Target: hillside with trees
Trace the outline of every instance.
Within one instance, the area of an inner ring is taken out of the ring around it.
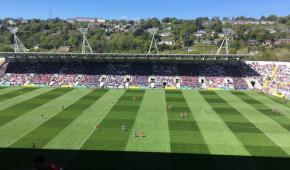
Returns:
[[[187,20],[172,18],[164,18],[161,20],[154,18],[142,19],[137,21],[133,20],[106,20],[105,22],[91,21],[88,22],[84,21],[78,22],[77,18],[69,20],[62,20],[58,18],[46,20],[34,19],[25,20],[21,18],[14,19],[10,18],[0,19],[0,51],[4,52],[13,51],[14,36],[6,27],[19,27],[17,35],[27,49],[31,52],[65,52],[80,53],[82,45],[82,35],[77,29],[81,27],[89,27],[87,38],[92,48],[95,53],[148,53],[148,51],[152,37],[148,32],[148,28],[158,28],[159,30],[155,37],[158,43],[158,49],[160,53],[207,54],[215,54],[224,37],[222,28],[234,28],[229,37],[230,40],[229,49],[230,54],[255,54],[255,57],[249,58],[249,60],[263,60],[290,61],[290,15],[283,17],[279,17],[275,15],[271,15],[267,17],[263,16],[259,19],[242,17],[232,18],[225,17],[221,19],[217,16],[210,19],[207,17],[201,17],[191,20]],[[154,49],[153,53],[157,53]]]

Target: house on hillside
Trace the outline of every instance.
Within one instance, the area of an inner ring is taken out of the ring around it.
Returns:
[[[207,40],[200,40],[201,43],[208,45],[213,44],[217,45],[217,41],[213,40],[215,41]]]
[[[58,50],[58,51],[63,52],[69,52],[69,50],[71,46],[60,46]]]
[[[258,45],[256,40],[249,40],[248,43],[248,45],[253,46],[257,46]]]
[[[15,24],[14,20],[11,20],[11,19],[7,21],[9,23],[7,24],[14,25]]]
[[[271,28],[272,29],[266,29],[268,30],[270,34],[272,34],[276,33],[276,30]]]
[[[224,33],[218,33],[218,37],[220,38],[224,38]]]
[[[251,49],[250,54],[253,55],[258,54],[263,52],[259,50],[252,50]]]
[[[213,37],[215,33],[215,31],[213,29],[211,32],[211,36]]]
[[[247,30],[243,33],[248,34],[250,33],[250,30]]]
[[[270,47],[272,47],[273,44],[271,40],[266,40],[263,42],[263,46]]]
[[[285,28],[287,29],[283,29],[281,32],[285,33],[289,33],[290,32],[290,28]]]
[[[104,24],[105,25],[106,24],[106,20],[104,19],[97,19],[95,20],[99,23],[97,24]]]
[[[164,27],[163,30],[168,30],[166,31],[171,30],[172,30],[172,27]]]
[[[75,20],[75,22],[83,22],[94,23],[96,19],[94,18],[88,18],[80,17],[76,17]]]
[[[75,23],[75,19],[73,18],[68,18],[67,21],[69,23]]]
[[[199,43],[199,42],[204,44],[207,45],[213,44],[217,45],[218,42],[216,40],[210,41],[212,40],[203,40],[197,41],[199,40],[194,40],[193,44],[195,44]]]
[[[290,39],[277,39],[279,40],[275,41],[275,45],[278,45],[282,43],[290,43]]]
[[[109,34],[113,32],[113,29],[111,28],[107,29],[105,29],[105,32]]]
[[[279,22],[275,21],[268,21],[269,26],[270,25],[277,24]]]
[[[267,23],[267,21],[263,20],[261,22],[262,25],[266,25]]]
[[[268,25],[266,24],[271,25],[279,23],[276,21],[268,21],[262,20],[261,23],[263,25]]]
[[[173,45],[176,43],[172,40],[170,39],[163,39],[157,44],[164,44],[169,45]]]
[[[170,32],[162,32],[159,34],[162,38],[163,37],[171,36],[173,34]]]
[[[190,52],[194,51],[194,47],[188,47],[188,52]]]
[[[202,21],[202,25],[204,26],[212,24],[212,21]]]
[[[238,21],[232,21],[232,25],[237,25],[241,22]]]
[[[205,33],[206,35],[206,31],[203,29],[201,29],[199,30],[195,33],[196,38],[197,37],[202,37]]]
[[[40,48],[40,46],[41,45],[37,44],[33,46],[35,47],[34,48],[35,50]]]
[[[197,31],[197,33],[204,34],[206,34],[206,31],[203,29],[201,29]]]

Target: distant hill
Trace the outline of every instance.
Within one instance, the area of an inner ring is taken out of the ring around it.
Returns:
[[[173,18],[164,18],[161,20],[154,18],[136,21],[130,20],[108,20],[93,18],[71,18],[66,20],[62,20],[57,18],[49,20],[30,19],[30,20],[7,18],[0,20],[0,51],[13,51],[12,45],[14,41],[13,34],[8,31],[7,27],[19,27],[17,35],[24,45],[29,51],[46,52],[61,52],[65,46],[65,51],[74,52],[81,52],[82,40],[82,35],[78,30],[79,27],[89,27],[87,38],[94,52],[115,53],[147,53],[153,36],[148,33],[148,28],[158,28],[159,31],[155,37],[158,43],[158,48],[161,53],[178,53],[215,54],[222,41],[224,36],[222,28],[234,28],[229,37],[230,41],[229,48],[230,54],[244,54],[255,53],[255,60],[272,60],[285,61],[290,61],[290,15],[283,17],[278,17],[274,14],[267,17],[261,17],[260,19],[241,17],[230,19],[226,17],[222,19],[215,17],[211,19],[204,17],[200,17],[193,20],[185,20]]]

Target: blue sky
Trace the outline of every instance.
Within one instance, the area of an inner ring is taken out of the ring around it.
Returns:
[[[158,17],[156,18],[173,17],[181,19],[193,19],[200,16],[204,17],[206,16],[210,18],[213,16],[225,17],[223,16],[231,17],[235,17],[243,15],[247,17],[252,17],[259,18],[263,15],[267,16],[271,14],[275,14],[279,16],[285,16],[290,14],[290,0],[148,0],[144,1],[140,0],[80,0],[0,0],[0,18],[10,17],[17,18],[22,17],[25,19],[36,18],[45,19],[49,18],[49,9],[52,9],[52,18],[58,17],[62,19],[65,19],[73,17],[94,17],[108,19],[118,19],[121,17],[127,17],[128,19],[147,18]]]

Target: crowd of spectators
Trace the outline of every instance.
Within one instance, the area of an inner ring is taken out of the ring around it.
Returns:
[[[246,77],[245,74],[243,74],[240,70],[239,65],[228,65],[224,66],[224,68],[225,72],[226,70],[226,74],[229,79],[229,81],[230,85],[232,80],[232,84],[235,89],[247,89],[248,87],[248,85],[246,81]]]
[[[207,87],[214,88],[229,88],[229,83],[225,78],[227,77],[223,65],[220,64],[216,65],[209,65],[203,64],[205,65],[200,65],[200,75],[205,78],[205,81],[207,85]]]
[[[126,62],[122,61],[106,62],[105,61],[99,62],[79,61],[81,62],[48,62],[30,63],[12,62],[3,64],[0,69],[0,79],[2,84],[10,83],[15,85],[34,84],[53,85],[51,86],[70,85],[75,86],[77,85],[99,87],[101,81],[104,82],[104,86],[123,86],[127,84],[130,86],[150,86],[152,82],[156,88],[175,87],[180,83],[180,87],[200,88],[203,86],[215,88],[223,88],[248,89],[248,84],[246,81],[246,75],[255,78],[263,85],[265,77],[272,73],[272,72],[276,65],[268,64],[259,64],[255,62],[243,65],[246,72],[245,74],[241,72],[241,69],[238,64],[234,65],[212,64],[213,65],[203,64],[175,63],[165,62]],[[280,85],[284,80],[289,79],[290,69],[285,65],[279,65],[279,66],[276,72],[276,80],[271,85]]]
[[[247,72],[248,76],[255,80],[257,80],[261,85],[261,86],[265,92],[272,93],[272,91],[276,90],[277,89],[281,91],[287,89],[287,91],[289,91],[290,73],[290,66],[285,64],[278,63],[262,62],[253,62],[249,63],[244,63],[244,68],[248,71]],[[277,68],[276,71],[275,70],[274,72],[275,68]],[[267,82],[267,85],[264,84]],[[252,70],[250,71],[247,70]]]

